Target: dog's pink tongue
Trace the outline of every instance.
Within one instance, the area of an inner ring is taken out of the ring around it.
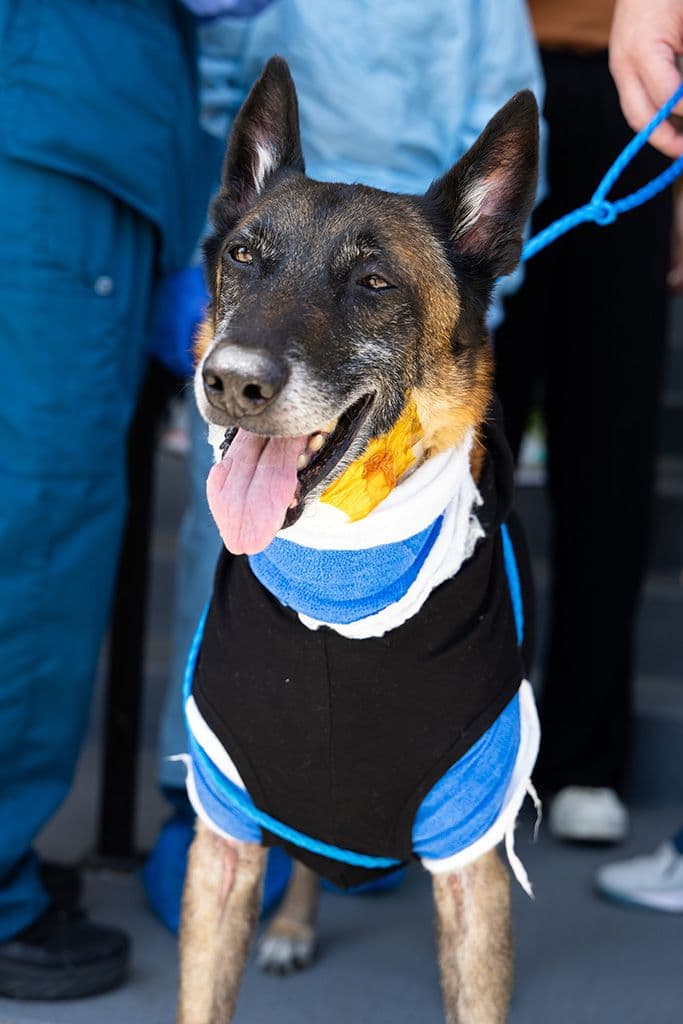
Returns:
[[[234,554],[255,554],[267,547],[282,526],[288,508],[295,495],[297,484],[297,458],[306,448],[307,436],[267,438],[239,429],[222,462],[212,466],[207,482],[207,495],[210,508],[226,547]]]

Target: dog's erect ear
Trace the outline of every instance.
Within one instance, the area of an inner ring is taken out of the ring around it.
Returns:
[[[222,180],[223,198],[229,198],[233,205],[235,214],[241,216],[278,171],[288,169],[304,173],[304,163],[301,145],[296,90],[286,61],[280,57],[273,57],[268,62],[261,76],[252,88],[234,122],[223,167]]]
[[[516,94],[491,120],[475,144],[443,177],[432,184],[426,198],[436,205],[448,225],[449,244],[476,272],[495,278],[512,272],[520,260],[523,228],[531,212],[536,192],[538,157],[538,108],[533,94],[527,90]]]

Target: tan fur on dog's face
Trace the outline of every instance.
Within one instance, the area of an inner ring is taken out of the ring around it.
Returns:
[[[194,339],[193,346],[193,351],[195,364],[199,364],[213,342],[214,332],[213,320],[210,312],[207,312],[197,328]]]
[[[422,381],[411,391],[424,432],[424,444],[427,454],[435,454],[462,443],[466,435],[482,423],[491,397],[493,364],[489,345],[483,337],[469,349],[457,349],[458,328],[462,311],[462,301],[455,276],[449,266],[439,253],[440,258],[432,258],[420,276],[419,284],[425,315],[421,342],[422,362]]]

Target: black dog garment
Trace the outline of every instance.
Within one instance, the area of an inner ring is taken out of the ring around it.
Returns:
[[[449,863],[464,863],[469,849],[483,852],[487,836],[492,847],[503,835],[497,827],[503,808],[513,822],[525,792],[537,745],[537,724],[529,691],[519,698],[531,642],[528,562],[516,524],[509,514],[513,466],[496,422],[487,427],[488,457],[478,493],[476,519],[479,535],[473,551],[454,575],[437,585],[414,615],[380,635],[357,639],[340,634],[333,623],[312,628],[258,580],[248,558],[222,553],[196,659],[188,674],[191,690],[187,705],[192,757],[188,792],[199,814],[217,831],[235,838],[279,844],[333,882],[346,887],[363,883],[418,854],[431,871]],[[427,803],[439,824],[440,842],[422,844]],[[478,792],[475,782],[486,791],[476,808],[463,806],[463,794]],[[245,801],[264,817],[252,821]]]

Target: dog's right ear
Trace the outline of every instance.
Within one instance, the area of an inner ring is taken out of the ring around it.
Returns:
[[[234,122],[223,167],[222,184],[219,201],[229,206],[234,220],[242,216],[279,172],[286,170],[304,173],[305,169],[301,146],[297,97],[294,83],[286,61],[277,55],[269,60],[261,76],[252,88]]]
[[[493,280],[514,270],[521,256],[523,230],[532,208],[536,192],[538,160],[538,108],[533,94],[527,89],[516,94],[490,121],[474,145],[442,178],[432,184],[426,197],[448,226],[448,245],[471,271],[484,279]]]

